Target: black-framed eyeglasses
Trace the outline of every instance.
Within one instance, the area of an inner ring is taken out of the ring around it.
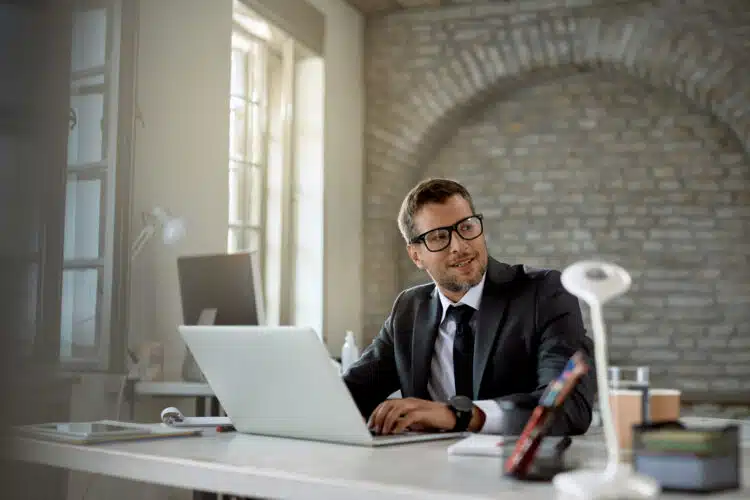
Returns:
[[[472,240],[480,236],[483,232],[483,214],[475,214],[458,221],[452,225],[432,229],[415,237],[410,240],[411,244],[423,243],[427,249],[432,252],[438,252],[443,250],[451,244],[452,239],[452,235],[454,231],[464,240]]]

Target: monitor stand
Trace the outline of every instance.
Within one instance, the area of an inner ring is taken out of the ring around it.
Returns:
[[[192,354],[186,345],[186,352],[182,368],[182,377],[184,381],[193,382],[206,383],[206,378],[198,366]],[[214,325],[216,320],[217,312],[217,308],[208,308],[203,310],[202,310],[196,323],[196,325],[207,326]]]

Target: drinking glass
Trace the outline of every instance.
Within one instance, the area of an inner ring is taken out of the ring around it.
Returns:
[[[648,366],[611,366],[608,370],[609,399],[618,440],[621,449],[629,449],[632,445],[632,425],[646,423],[650,421],[649,392],[650,372]]]

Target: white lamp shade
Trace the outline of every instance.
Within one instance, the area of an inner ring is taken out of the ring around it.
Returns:
[[[632,280],[630,274],[623,268],[611,262],[593,261],[582,261],[572,264],[563,271],[561,281],[564,287],[574,295],[580,298],[590,305],[595,304],[603,304],[624,293],[630,288]]]
[[[134,242],[131,249],[131,260],[135,259],[147,242],[159,228],[162,233],[162,240],[165,245],[171,245],[175,243],[185,236],[186,232],[186,226],[185,221],[181,218],[172,216],[160,207],[156,207],[149,213],[144,214],[144,220],[146,224]]]
[[[167,245],[173,244],[183,238],[186,233],[186,226],[184,220],[181,218],[172,217],[163,226],[162,230],[163,234],[163,242]]]
[[[163,240],[164,244],[169,245],[173,244],[180,240],[186,233],[186,228],[184,220],[181,218],[173,216],[168,213],[161,207],[155,207],[152,212],[152,214],[158,221],[161,227]]]

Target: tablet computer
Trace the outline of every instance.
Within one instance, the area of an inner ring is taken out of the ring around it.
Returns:
[[[192,431],[156,428],[155,426],[104,420],[98,421],[76,422],[57,422],[26,425],[16,428],[22,433],[31,437],[65,442],[75,444],[86,444],[115,441],[192,435],[199,434]]]
[[[92,438],[108,436],[108,437],[148,433],[150,433],[150,429],[138,428],[98,421],[93,422],[74,422],[37,424],[26,427],[30,430],[43,433],[49,433],[80,438]]]

